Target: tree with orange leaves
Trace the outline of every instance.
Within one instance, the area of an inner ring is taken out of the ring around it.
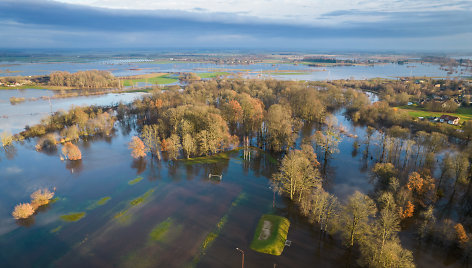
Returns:
[[[409,176],[408,180],[407,187],[410,191],[415,191],[418,193],[422,193],[424,181],[420,174],[416,172],[412,172]]]
[[[63,153],[66,159],[73,160],[79,160],[82,158],[80,149],[75,145],[70,142],[66,142],[63,147],[62,149],[62,153]]]
[[[229,123],[234,125],[241,121],[243,117],[243,110],[239,102],[235,100],[232,100],[222,106],[222,112],[223,116]]]
[[[136,136],[132,136],[132,141],[128,144],[128,148],[133,150],[132,151],[131,154],[133,158],[137,159],[138,158],[146,156],[146,148],[144,144],[140,138]]]
[[[409,201],[408,200],[407,204],[404,209],[400,208],[400,215],[402,219],[404,219],[412,217],[414,212],[414,208],[415,208],[413,204]]]
[[[470,240],[462,224],[460,223],[459,223],[454,226],[454,227],[456,234],[457,239],[459,243],[459,244],[463,245]]]

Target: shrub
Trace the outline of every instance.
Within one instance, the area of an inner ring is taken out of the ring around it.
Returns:
[[[132,140],[128,145],[129,149],[132,149],[131,156],[136,159],[139,158],[146,156],[146,148],[144,144],[140,138],[136,136],[134,136],[133,135]]]
[[[13,141],[13,137],[11,133],[7,131],[0,133],[0,140],[4,148],[5,147],[11,145]]]
[[[24,219],[29,217],[35,213],[34,209],[32,205],[28,203],[21,203],[17,205],[16,205],[13,212],[12,211],[12,216],[16,219]]]
[[[55,135],[52,133],[50,133],[43,136],[39,139],[37,144],[36,146],[36,150],[49,149],[55,149],[56,147],[57,141]]]
[[[63,148],[62,147],[62,152],[66,158],[66,159],[73,160],[79,160],[82,158],[80,149],[75,145],[70,142],[66,142]]]
[[[40,189],[31,194],[31,200],[32,198],[31,204],[34,209],[38,208],[40,206],[48,204],[53,197],[54,196],[54,192],[51,192],[47,189]]]

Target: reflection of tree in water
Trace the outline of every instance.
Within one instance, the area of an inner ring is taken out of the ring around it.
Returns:
[[[223,175],[223,181],[224,179],[225,173],[227,172],[229,165],[229,160],[223,160],[225,161],[220,161],[217,163],[204,164],[203,166],[204,172],[203,176],[204,180],[207,180],[218,183],[220,182],[219,178],[215,177],[209,178],[208,176],[209,174],[216,175]]]
[[[50,147],[43,148],[40,150],[38,151],[45,154],[49,156],[53,156],[58,154],[57,146],[48,146]]]
[[[331,166],[329,162],[329,160],[326,166],[325,174],[323,174],[323,187],[326,191],[330,191],[336,184],[335,179],[334,181],[336,174],[336,167]]]
[[[270,153],[257,150],[251,150],[251,160],[243,160],[243,168],[244,174],[248,174],[249,170],[253,171],[255,176],[263,176],[271,178],[273,173],[277,171],[277,164],[272,160],[271,162],[271,157],[277,160],[278,156],[271,156]]]
[[[139,157],[141,158],[135,159],[133,161],[131,167],[136,170],[137,176],[146,170],[146,166],[147,162],[145,158],[143,157]]]
[[[149,172],[148,179],[152,181],[157,180],[162,178],[160,173],[160,169],[162,168],[161,162],[156,160],[157,159],[152,159],[150,162]]]
[[[133,122],[132,124],[132,120],[128,120],[122,119],[124,120],[119,120],[119,125],[122,136],[128,136],[131,132],[133,128],[132,127],[136,125]]]
[[[83,169],[83,167],[82,160],[66,160],[66,169],[67,169],[73,174],[80,174],[80,173]]]
[[[351,153],[352,157],[355,158],[357,156],[359,147],[360,147],[359,143],[360,142],[356,139],[353,144],[353,149]]]
[[[168,172],[170,179],[171,177],[173,181],[178,181],[181,179],[178,175],[178,169],[180,165],[179,161],[167,161],[168,165]]]
[[[16,222],[19,226],[26,227],[30,227],[34,225],[35,221],[35,220],[34,216],[31,216],[25,219],[20,219],[16,220]]]
[[[17,150],[14,145],[11,145],[3,147],[3,149],[5,153],[5,157],[10,160],[11,160],[16,156]]]
[[[198,173],[196,171],[200,169],[195,165],[185,165],[186,175],[186,179],[188,180],[192,180],[196,177],[194,176]]]

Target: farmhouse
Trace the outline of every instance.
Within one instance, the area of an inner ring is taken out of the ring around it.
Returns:
[[[458,117],[447,115],[442,115],[439,119],[440,122],[445,122],[452,125],[458,125],[459,123],[460,118]]]

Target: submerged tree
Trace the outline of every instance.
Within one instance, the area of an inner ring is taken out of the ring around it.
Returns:
[[[70,142],[66,142],[63,147],[62,150],[62,152],[66,159],[73,160],[78,160],[82,159],[81,151],[80,150],[77,145],[75,145]]]
[[[35,211],[32,205],[28,203],[23,203],[16,205],[13,212],[12,211],[12,216],[16,219],[24,219],[29,217],[34,214]]]
[[[138,158],[145,157],[146,155],[146,148],[144,144],[140,138],[136,136],[133,136],[131,141],[128,145],[128,148],[132,150],[131,155],[132,157],[136,159]]]
[[[299,202],[306,194],[310,194],[313,189],[321,187],[321,182],[320,175],[317,168],[316,168],[311,160],[311,157],[306,152],[299,150],[292,150],[283,158],[280,169],[280,172],[274,175],[274,181],[280,191],[287,194],[291,200],[297,199]],[[311,151],[312,155],[313,151]]]
[[[373,200],[366,195],[357,191],[348,198],[348,202],[342,209],[340,216],[341,225],[342,229],[341,230],[345,240],[345,242],[348,246],[353,247],[355,241],[361,240],[365,234],[369,232],[369,218],[375,216],[377,208]]]
[[[335,128],[337,121],[334,116],[328,116],[326,123],[327,125],[324,131],[316,131],[312,138],[316,145],[321,148],[324,156],[323,160],[324,160],[323,170],[325,170],[327,162],[331,155],[339,152],[338,145],[341,140],[340,132]]]
[[[150,151],[152,156],[156,156],[159,160],[161,159],[160,150],[161,142],[159,136],[159,132],[158,125],[154,124],[152,125],[144,125],[141,136],[142,140],[148,151]]]

